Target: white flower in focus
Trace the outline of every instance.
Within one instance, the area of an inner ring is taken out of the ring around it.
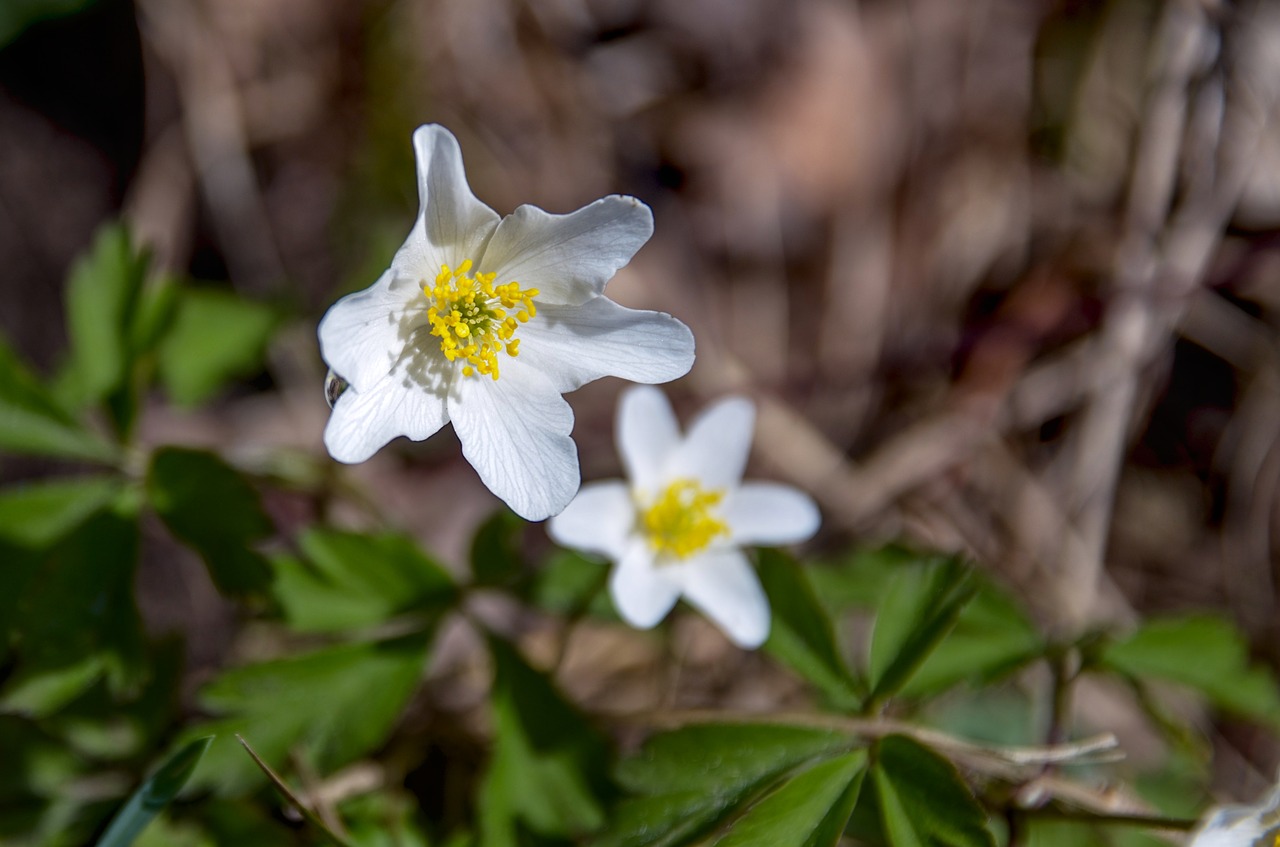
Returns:
[[[388,268],[371,287],[340,299],[321,320],[318,333],[323,360],[348,386],[339,394],[323,437],[331,456],[346,464],[365,461],[395,436],[424,440],[452,420],[464,454],[490,489],[526,520],[540,520],[560,511],[574,497],[580,483],[576,448],[570,437],[574,415],[561,395],[608,374],[643,383],[666,382],[684,375],[692,365],[695,344],[688,327],[666,314],[624,308],[601,295],[606,283],[652,235],[651,210],[632,197],[608,196],[568,215],[555,215],[526,204],[504,219],[474,196],[467,183],[457,140],[443,127],[428,124],[413,133],[421,202],[416,224]]]
[[[720,401],[698,416],[683,438],[671,408],[661,390],[638,386],[623,393],[619,404],[616,438],[628,480],[589,483],[548,527],[551,537],[561,545],[603,555],[615,563],[608,585],[617,611],[632,627],[651,628],[664,618],[681,596],[711,619],[740,647],[755,648],[767,640],[770,624],[769,602],[741,546],[796,543],[810,538],[821,524],[817,507],[807,495],[787,485],[741,481],[752,442],[754,406],[743,397]]]
[[[1217,809],[1210,813],[1193,835],[1188,847],[1277,847],[1280,843],[1280,784],[1263,801],[1254,806],[1228,806]]]

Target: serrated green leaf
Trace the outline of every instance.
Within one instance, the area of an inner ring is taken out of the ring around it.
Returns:
[[[94,513],[106,506],[120,490],[121,482],[117,477],[87,476],[26,483],[0,491],[0,538],[25,547],[39,549],[47,547],[74,529]]]
[[[469,558],[473,578],[476,584],[494,586],[503,585],[521,576],[524,571],[523,561],[517,541],[517,534],[523,530],[525,523],[512,513],[504,509],[495,513],[480,525],[473,538]]]
[[[157,813],[172,801],[188,780],[213,740],[211,736],[193,740],[174,754],[149,778],[137,789],[123,808],[112,820],[107,829],[97,843],[99,847],[129,847],[142,830],[153,820]]]
[[[397,534],[368,535],[316,527],[303,533],[298,541],[309,563],[285,557],[274,559],[276,578],[273,588],[292,627],[302,631],[332,631],[378,624],[397,614],[413,612],[438,613],[452,603],[457,593],[446,570],[424,555],[413,539]]]
[[[235,739],[236,733],[243,735],[264,759],[275,762],[284,761],[295,747],[309,750],[324,771],[335,769],[374,749],[384,741],[419,682],[426,656],[427,635],[419,634],[390,641],[343,644],[304,654],[228,670],[199,693],[200,704],[209,712],[225,716],[193,729],[193,735],[215,734],[219,736],[207,755],[196,782],[226,793],[236,793],[261,784],[263,776]]]
[[[1128,638],[1106,645],[1099,658],[1100,666],[1136,679],[1154,678],[1182,684],[1195,689],[1220,708],[1280,728],[1280,689],[1274,676],[1260,665],[1250,666],[1246,640],[1232,625],[1216,617],[1202,616],[1149,620]]]
[[[717,847],[834,847],[842,833],[859,793],[867,762],[866,752],[860,750],[813,766],[792,778],[779,788],[752,806],[732,826],[726,835],[714,842]]]
[[[943,691],[962,681],[985,682],[1003,675],[1044,654],[1045,643],[1034,626],[1011,599],[983,580],[978,580],[973,598],[961,608],[953,627],[920,665],[900,692],[906,697],[923,697]]]
[[[157,450],[153,456],[147,479],[147,491],[152,506],[173,534],[201,554],[216,585],[224,593],[237,595],[260,591],[267,587],[272,576],[267,560],[250,546],[272,534],[272,524],[262,509],[258,493],[243,477],[214,454],[205,451],[169,447]]]
[[[880,816],[888,841],[896,847],[944,845],[948,847],[995,847],[994,840],[987,827],[987,817],[969,789],[949,762],[914,740],[901,735],[890,735],[878,741],[873,750],[874,761],[871,771],[878,801]]]
[[[544,836],[574,836],[595,830],[604,823],[603,803],[610,792],[608,776],[608,746],[594,728],[559,693],[545,676],[529,667],[513,646],[493,636],[489,640],[495,673],[491,699],[494,723],[494,740],[490,763],[482,780],[479,795],[479,844],[485,847],[516,844],[521,825]]]
[[[758,562],[758,572],[772,609],[772,622],[769,638],[764,647],[768,653],[786,664],[821,689],[833,706],[839,709],[852,710],[859,707],[858,689],[860,684],[849,671],[836,644],[833,624],[818,601],[800,568],[793,560],[778,551],[760,550]]]
[[[136,523],[109,513],[99,513],[41,557],[38,569],[30,574],[14,607],[18,652],[22,669],[0,692],[0,704],[32,714],[48,714],[79,692],[69,689],[68,680],[78,680],[87,688],[98,676],[82,670],[87,658],[96,656],[113,691],[131,689],[141,681],[144,653],[141,623],[134,601],[133,580],[139,542]],[[43,674],[55,674],[55,681],[41,686],[37,678]],[[43,690],[51,699],[34,697]]]
[[[848,751],[854,745],[850,738],[839,732],[795,726],[719,724],[687,727],[653,736],[638,755],[621,763],[616,771],[620,784],[632,796],[619,806],[597,844],[614,847],[673,847],[695,843],[792,770]]]
[[[211,397],[230,379],[251,375],[260,369],[267,343],[278,322],[278,315],[272,308],[243,299],[229,291],[194,289],[181,293],[172,325],[160,345],[159,373],[167,392],[176,404],[188,407],[195,406]]]
[[[904,568],[897,574],[879,608],[871,640],[869,671],[872,687],[868,703],[879,704],[899,691],[947,634],[976,589],[968,569],[954,559],[924,568]]]
[[[76,262],[69,275],[66,293],[66,307],[71,356],[60,382],[60,395],[75,408],[102,401],[125,386],[133,354],[130,336],[130,327],[150,259],[146,253],[134,250],[127,230],[119,224],[110,224],[99,230],[89,251]]]
[[[55,400],[53,396],[26,367],[4,339],[0,337],[0,450],[16,453],[101,462],[113,462],[119,454],[116,448],[86,430]]]

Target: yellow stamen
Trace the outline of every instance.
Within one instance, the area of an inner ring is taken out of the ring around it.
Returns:
[[[541,293],[535,288],[523,289],[514,281],[494,286],[495,273],[470,273],[474,263],[468,258],[455,269],[443,264],[433,283],[423,282],[422,287],[429,304],[427,315],[432,335],[439,338],[441,351],[450,362],[461,359],[466,363],[462,369],[463,376],[488,375],[497,380],[499,376],[498,353],[503,352],[512,357],[518,356],[519,339],[513,338],[520,324],[529,321],[536,313],[532,299]],[[513,317],[508,311],[523,306]]]
[[[729,534],[728,525],[717,516],[715,509],[724,497],[723,490],[705,490],[697,481],[690,479],[677,479],[668,485],[650,506],[640,511],[640,522],[651,546],[660,557],[683,559],[701,551],[719,536]]]

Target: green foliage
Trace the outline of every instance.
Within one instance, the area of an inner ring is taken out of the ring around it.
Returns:
[[[617,770],[618,782],[631,796],[614,811],[608,826],[596,844],[602,847],[672,847],[699,843],[708,833],[740,816],[751,804],[783,784],[793,773],[850,751],[855,744],[843,733],[792,726],[715,724],[687,727],[651,737],[638,756],[622,762]],[[816,807],[807,807],[803,823],[815,835],[825,835],[827,815],[842,808],[842,798],[836,797],[815,824]],[[810,780],[830,786],[839,781],[840,768],[835,772],[822,771]],[[750,826],[778,826],[768,811]]]
[[[842,844],[993,847],[1005,815],[1033,844],[1145,844],[1140,828],[1104,825],[1060,801],[1047,811],[1080,819],[1050,824],[1011,801],[1010,757],[964,757],[969,783],[913,719],[972,744],[1035,744],[1053,705],[1033,686],[1000,686],[1000,680],[1028,666],[1052,664],[1064,686],[1075,682],[1067,658],[1081,657],[1081,672],[1115,674],[1130,682],[1151,719],[1183,741],[1196,735],[1161,708],[1159,683],[1183,684],[1223,709],[1280,729],[1280,695],[1271,674],[1250,664],[1244,638],[1226,623],[1206,616],[1149,621],[1133,632],[1041,635],[1019,603],[960,561],[894,547],[849,552],[822,566],[761,550],[757,569],[773,611],[771,635],[761,656],[734,655],[735,670],[791,670],[783,696],[805,715],[743,718],[666,708],[694,701],[681,686],[658,691],[656,714],[632,715],[603,731],[608,715],[588,716],[520,653],[587,614],[617,621],[606,594],[609,566],[574,553],[556,552],[529,568],[545,542],[509,511],[496,513],[476,530],[469,553],[470,578],[455,578],[407,534],[340,529],[325,520],[342,489],[320,461],[288,477],[289,495],[269,500],[279,528],[264,509],[261,475],[250,480],[214,451],[131,442],[140,401],[158,379],[170,401],[192,408],[208,401],[230,380],[256,373],[281,315],[273,309],[148,273],[148,259],[118,226],[105,228],[67,281],[67,309],[72,351],[52,389],[0,340],[0,451],[111,466],[88,475],[37,479],[0,488],[0,841],[27,847],[85,844],[100,831],[105,845],[317,844],[509,847],[596,843],[601,847],[832,847]],[[161,527],[202,556],[238,628],[200,645],[147,638],[135,600],[135,569],[168,566],[144,547]],[[1179,745],[1183,763],[1134,782],[1165,813],[1182,815],[1207,797],[1202,742]],[[659,644],[679,659],[682,645],[640,637],[633,664],[660,686],[687,681],[678,667],[654,667]],[[311,826],[292,830],[272,814],[259,765]],[[156,816],[186,783],[198,758],[197,787],[218,789]],[[449,650],[433,664],[431,636],[451,613]],[[190,704],[186,655],[210,681]],[[380,783],[335,797],[327,793],[372,770]],[[499,628],[522,646],[487,632],[493,609],[515,611]],[[453,673],[476,713],[453,712]],[[147,782],[144,770],[167,750],[176,756]],[[494,673],[487,693],[477,682],[486,656]],[[442,666],[437,685],[420,687],[428,667]],[[456,651],[480,642],[487,648],[461,662]],[[257,763],[233,737],[238,732],[263,759]],[[709,684],[738,692],[737,680],[712,678]],[[1044,772],[1035,762],[1024,768],[1027,781]]]
[[[136,409],[138,386],[133,379],[132,369],[137,357],[144,352],[137,343],[144,334],[136,322],[150,315],[150,310],[138,308],[150,262],[149,254],[134,249],[127,231],[122,225],[106,225],[99,231],[91,248],[73,267],[67,283],[66,296],[67,325],[71,343],[70,357],[60,379],[59,393],[71,407],[76,408],[106,402],[117,431],[123,434],[130,430]]]
[[[519,844],[522,827],[543,836],[574,836],[599,828],[604,822],[603,803],[609,793],[607,744],[542,674],[531,668],[511,645],[493,636],[488,641],[494,665],[494,678],[491,696],[494,732],[492,755],[478,794],[480,847],[501,847]]]
[[[104,462],[112,462],[118,453],[112,446],[83,428],[24,365],[5,341],[0,337],[0,450],[22,454],[44,455],[60,458]]]
[[[887,595],[881,600],[871,641],[869,669],[871,685],[869,705],[879,704],[900,690],[953,627],[961,611],[973,596],[975,589],[969,570],[955,560],[948,560],[939,564],[922,568],[902,569],[889,586]]]
[[[849,672],[837,645],[832,622],[818,601],[801,568],[792,560],[778,551],[761,551],[758,562],[758,572],[772,608],[772,627],[765,649],[819,687],[837,709],[854,710],[860,704],[859,690],[863,684]]]
[[[271,574],[267,560],[250,546],[271,534],[272,524],[262,509],[258,494],[239,474],[216,455],[205,451],[169,447],[160,449],[153,455],[147,478],[147,490],[151,504],[173,534],[201,554],[215,583],[222,592],[233,595],[262,591],[269,585]]]
[[[605,591],[609,573],[609,564],[589,559],[572,551],[558,551],[546,560],[534,578],[530,592],[530,601],[540,608],[555,613],[577,615],[585,610],[598,617],[618,619]]]
[[[713,842],[720,847],[834,847],[841,836],[860,793],[867,761],[866,752],[859,750],[814,766],[796,776],[747,810],[733,825],[726,835]]]
[[[1246,643],[1238,631],[1225,621],[1211,616],[1199,615],[1191,617],[1149,620],[1126,638],[1107,644],[1097,658],[1100,666],[1136,680],[1150,678],[1174,682],[1194,688],[1219,708],[1280,728],[1280,686],[1273,675],[1260,667],[1250,665]]]
[[[13,609],[14,625],[19,635],[14,648],[23,662],[0,690],[0,708],[39,716],[55,711],[102,676],[116,692],[134,688],[143,676],[144,643],[132,589],[138,546],[138,529],[133,521],[107,512],[93,517],[41,558],[21,588]]]
[[[160,347],[159,373],[164,386],[175,403],[190,408],[210,398],[231,378],[251,375],[260,368],[267,343],[278,322],[278,315],[269,307],[242,299],[230,292],[196,289],[182,292],[173,322]]]
[[[58,541],[112,501],[121,489],[120,479],[107,476],[86,476],[29,483],[0,491],[0,538],[25,547],[43,549]]]
[[[240,733],[266,761],[285,761],[294,748],[305,748],[326,772],[374,749],[384,741],[419,682],[426,656],[427,636],[418,634],[393,640],[345,644],[229,670],[201,691],[200,703],[207,711],[225,716],[195,729],[194,733],[220,736],[210,749],[196,781],[232,794],[261,783],[261,774],[233,737]]]
[[[994,839],[986,827],[986,816],[968,787],[950,763],[916,741],[901,735],[890,735],[878,741],[873,748],[874,762],[871,773],[880,817],[888,842],[896,847],[943,845],[950,847],[995,847]]]
[[[193,740],[174,754],[148,779],[131,796],[128,802],[112,820],[106,831],[97,843],[98,847],[128,847],[145,827],[152,821],[158,812],[171,802],[186,783],[212,741],[212,736]]]
[[[975,574],[975,590],[970,601],[963,605],[950,632],[934,647],[901,690],[904,696],[921,698],[943,692],[963,680],[982,685],[1044,655],[1047,649],[1045,641],[1015,602]]]
[[[281,555],[272,560],[275,571],[274,591],[292,628],[305,632],[339,631],[359,627],[372,627],[398,615],[419,612],[434,616],[449,606],[457,596],[450,576],[436,563],[424,555],[412,539],[396,534],[368,535],[314,527],[301,535],[298,541],[306,560]]]
[[[478,585],[495,586],[511,583],[524,576],[524,563],[520,550],[518,536],[525,524],[513,513],[504,509],[497,512],[481,524],[473,537],[469,559],[473,578]]]

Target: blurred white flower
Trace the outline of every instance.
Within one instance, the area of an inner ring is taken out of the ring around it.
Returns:
[[[1253,806],[1225,806],[1212,811],[1193,835],[1188,847],[1277,847],[1280,843],[1280,784],[1263,801]]]
[[[547,529],[554,540],[565,546],[603,555],[615,563],[609,585],[614,604],[625,621],[638,628],[650,628],[663,619],[681,596],[711,619],[740,647],[755,648],[767,640],[771,611],[761,586],[741,546],[756,544],[772,545],[799,542],[811,537],[821,524],[818,509],[809,496],[787,485],[741,481],[752,442],[754,406],[744,398],[723,399],[701,414],[682,438],[673,412],[661,390],[638,386],[623,393],[619,404],[616,439],[628,480],[589,483]]]
[[[489,488],[525,519],[540,520],[560,511],[574,497],[580,482],[576,448],[570,437],[574,415],[561,395],[608,374],[639,382],[664,382],[686,374],[694,359],[694,342],[688,327],[666,314],[624,308],[601,295],[606,283],[651,236],[652,212],[634,197],[608,196],[568,215],[555,215],[526,204],[504,219],[473,196],[467,183],[457,140],[443,127],[428,124],[414,132],[420,200],[418,220],[386,272],[368,289],[346,296],[329,309],[318,329],[324,361],[348,386],[338,395],[323,438],[332,457],[346,463],[363,462],[398,434],[422,441],[452,420],[465,455]]]

